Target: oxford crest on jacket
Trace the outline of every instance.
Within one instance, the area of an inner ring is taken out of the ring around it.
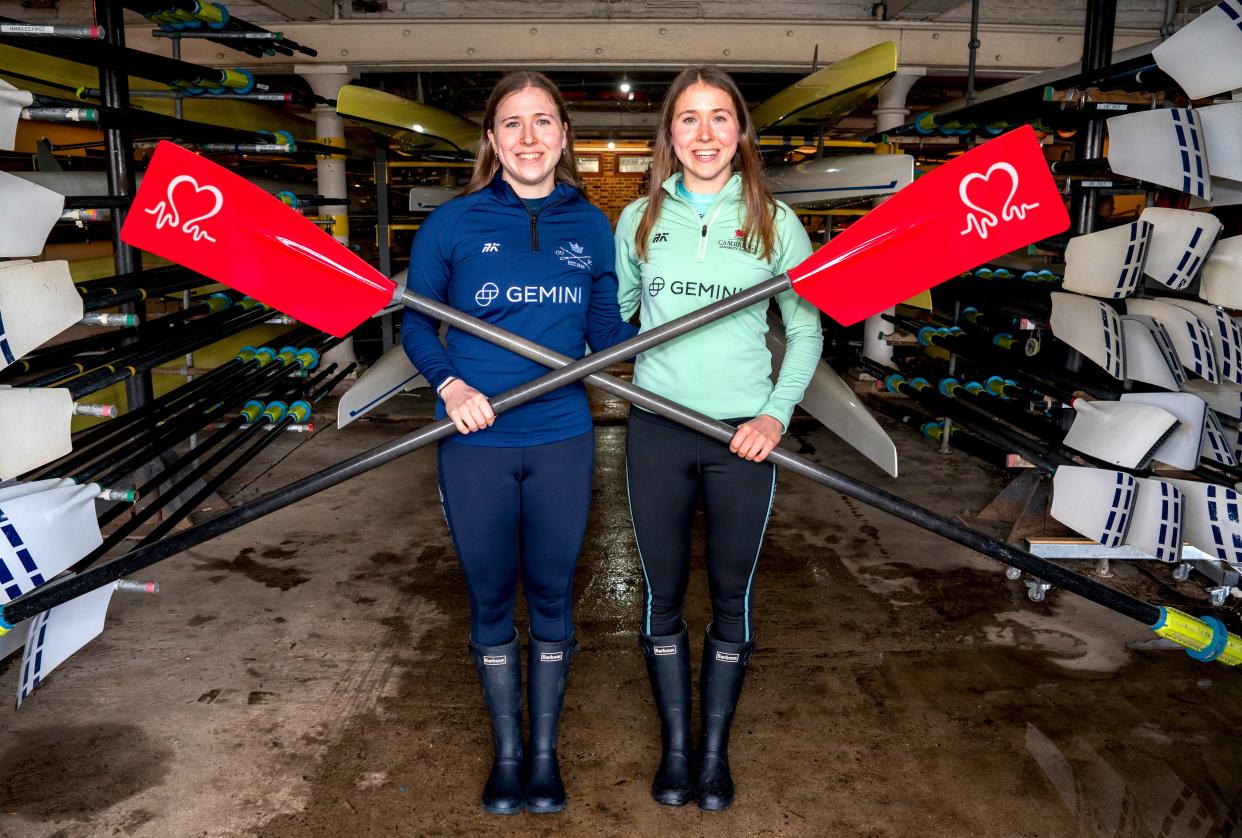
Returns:
[[[577,242],[567,241],[556,248],[555,252],[558,258],[563,262],[577,268],[589,271],[592,267],[592,257],[585,252],[585,248]]]

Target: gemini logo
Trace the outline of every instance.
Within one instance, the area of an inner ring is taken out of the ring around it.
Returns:
[[[492,253],[500,251],[500,246],[498,242],[485,242],[482,248],[482,253]]]
[[[494,282],[485,282],[476,293],[475,298],[476,304],[480,306],[489,306],[499,295],[499,288]]]
[[[665,280],[661,277],[654,277],[648,284],[648,292],[651,297],[655,297],[665,286]]]
[[[668,232],[657,232],[653,237],[651,241],[652,244],[659,243],[668,243]]]

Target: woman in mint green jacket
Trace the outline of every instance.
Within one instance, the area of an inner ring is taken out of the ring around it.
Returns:
[[[651,789],[657,802],[681,806],[694,797],[701,809],[724,809],[735,796],[726,753],[729,730],[752,648],[751,597],[759,553],[775,493],[776,471],[766,458],[780,440],[821,356],[822,340],[817,310],[790,291],[777,297],[786,335],[786,354],[775,383],[766,343],[768,304],[757,304],[641,354],[635,363],[635,384],[739,428],[729,446],[717,443],[642,409],[632,408],[628,425],[627,476],[631,510],[645,584],[641,641],[662,726],[662,758]],[[653,153],[650,193],[624,209],[616,231],[619,301],[623,318],[639,310],[643,332],[783,272],[811,255],[811,243],[793,211],[773,198],[766,184],[746,106],[732,79],[716,67],[693,67],[679,74],[665,100]],[[691,766],[689,640],[682,612],[688,577],[691,520],[700,496],[704,501],[707,533],[707,566],[714,619],[705,632],[700,690],[702,733],[696,768]]]

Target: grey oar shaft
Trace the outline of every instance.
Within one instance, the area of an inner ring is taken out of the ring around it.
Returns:
[[[1150,626],[1161,618],[1157,607],[914,504],[900,497],[822,466],[778,447],[768,455],[769,460],[806,478],[840,492],[910,523],[1057,585]],[[546,366],[560,368],[562,372],[581,367],[581,363],[445,305],[405,290],[401,298],[405,305]],[[593,373],[585,378],[586,382],[675,421],[708,437],[728,444],[736,432],[735,428],[610,375]],[[606,351],[587,358],[594,359],[610,353]],[[645,334],[656,334],[658,328]]]
[[[23,595],[0,607],[0,620],[11,625],[155,563],[380,466],[457,432],[452,420],[444,419],[322,470],[213,517],[186,530],[75,575],[60,578]],[[764,301],[790,288],[790,278],[785,273],[740,293],[703,308],[615,346],[572,363],[491,399],[495,413],[504,412],[722,317]]]

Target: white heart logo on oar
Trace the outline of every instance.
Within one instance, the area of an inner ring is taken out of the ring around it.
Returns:
[[[178,228],[193,238],[195,242],[205,239],[214,243],[216,239],[200,227],[199,223],[216,215],[223,206],[223,197],[218,188],[209,185],[200,186],[193,176],[181,175],[170,180],[166,193],[167,201],[161,201],[154,207],[146,209],[145,213],[156,215],[156,228],[161,229],[166,226]],[[180,216],[173,195],[179,185],[188,184],[192,187],[194,195],[205,192],[214,196],[215,201],[213,207],[207,212],[181,223]]]
[[[1029,204],[1021,203],[1015,206],[1013,202],[1019,186],[1019,177],[1017,171],[1011,164],[1004,162],[996,162],[984,173],[972,173],[965,176],[959,184],[959,194],[961,201],[972,211],[967,213],[965,229],[959,235],[965,235],[973,231],[977,233],[981,239],[987,239],[989,229],[997,226],[1001,220],[1010,221],[1014,219],[1024,220],[1027,212],[1038,207],[1038,203]],[[967,194],[969,185],[976,181],[988,182],[995,172],[1002,172],[1009,177],[1011,184],[1009,192],[1001,209],[1000,217],[991,211],[982,207],[971,201]]]

